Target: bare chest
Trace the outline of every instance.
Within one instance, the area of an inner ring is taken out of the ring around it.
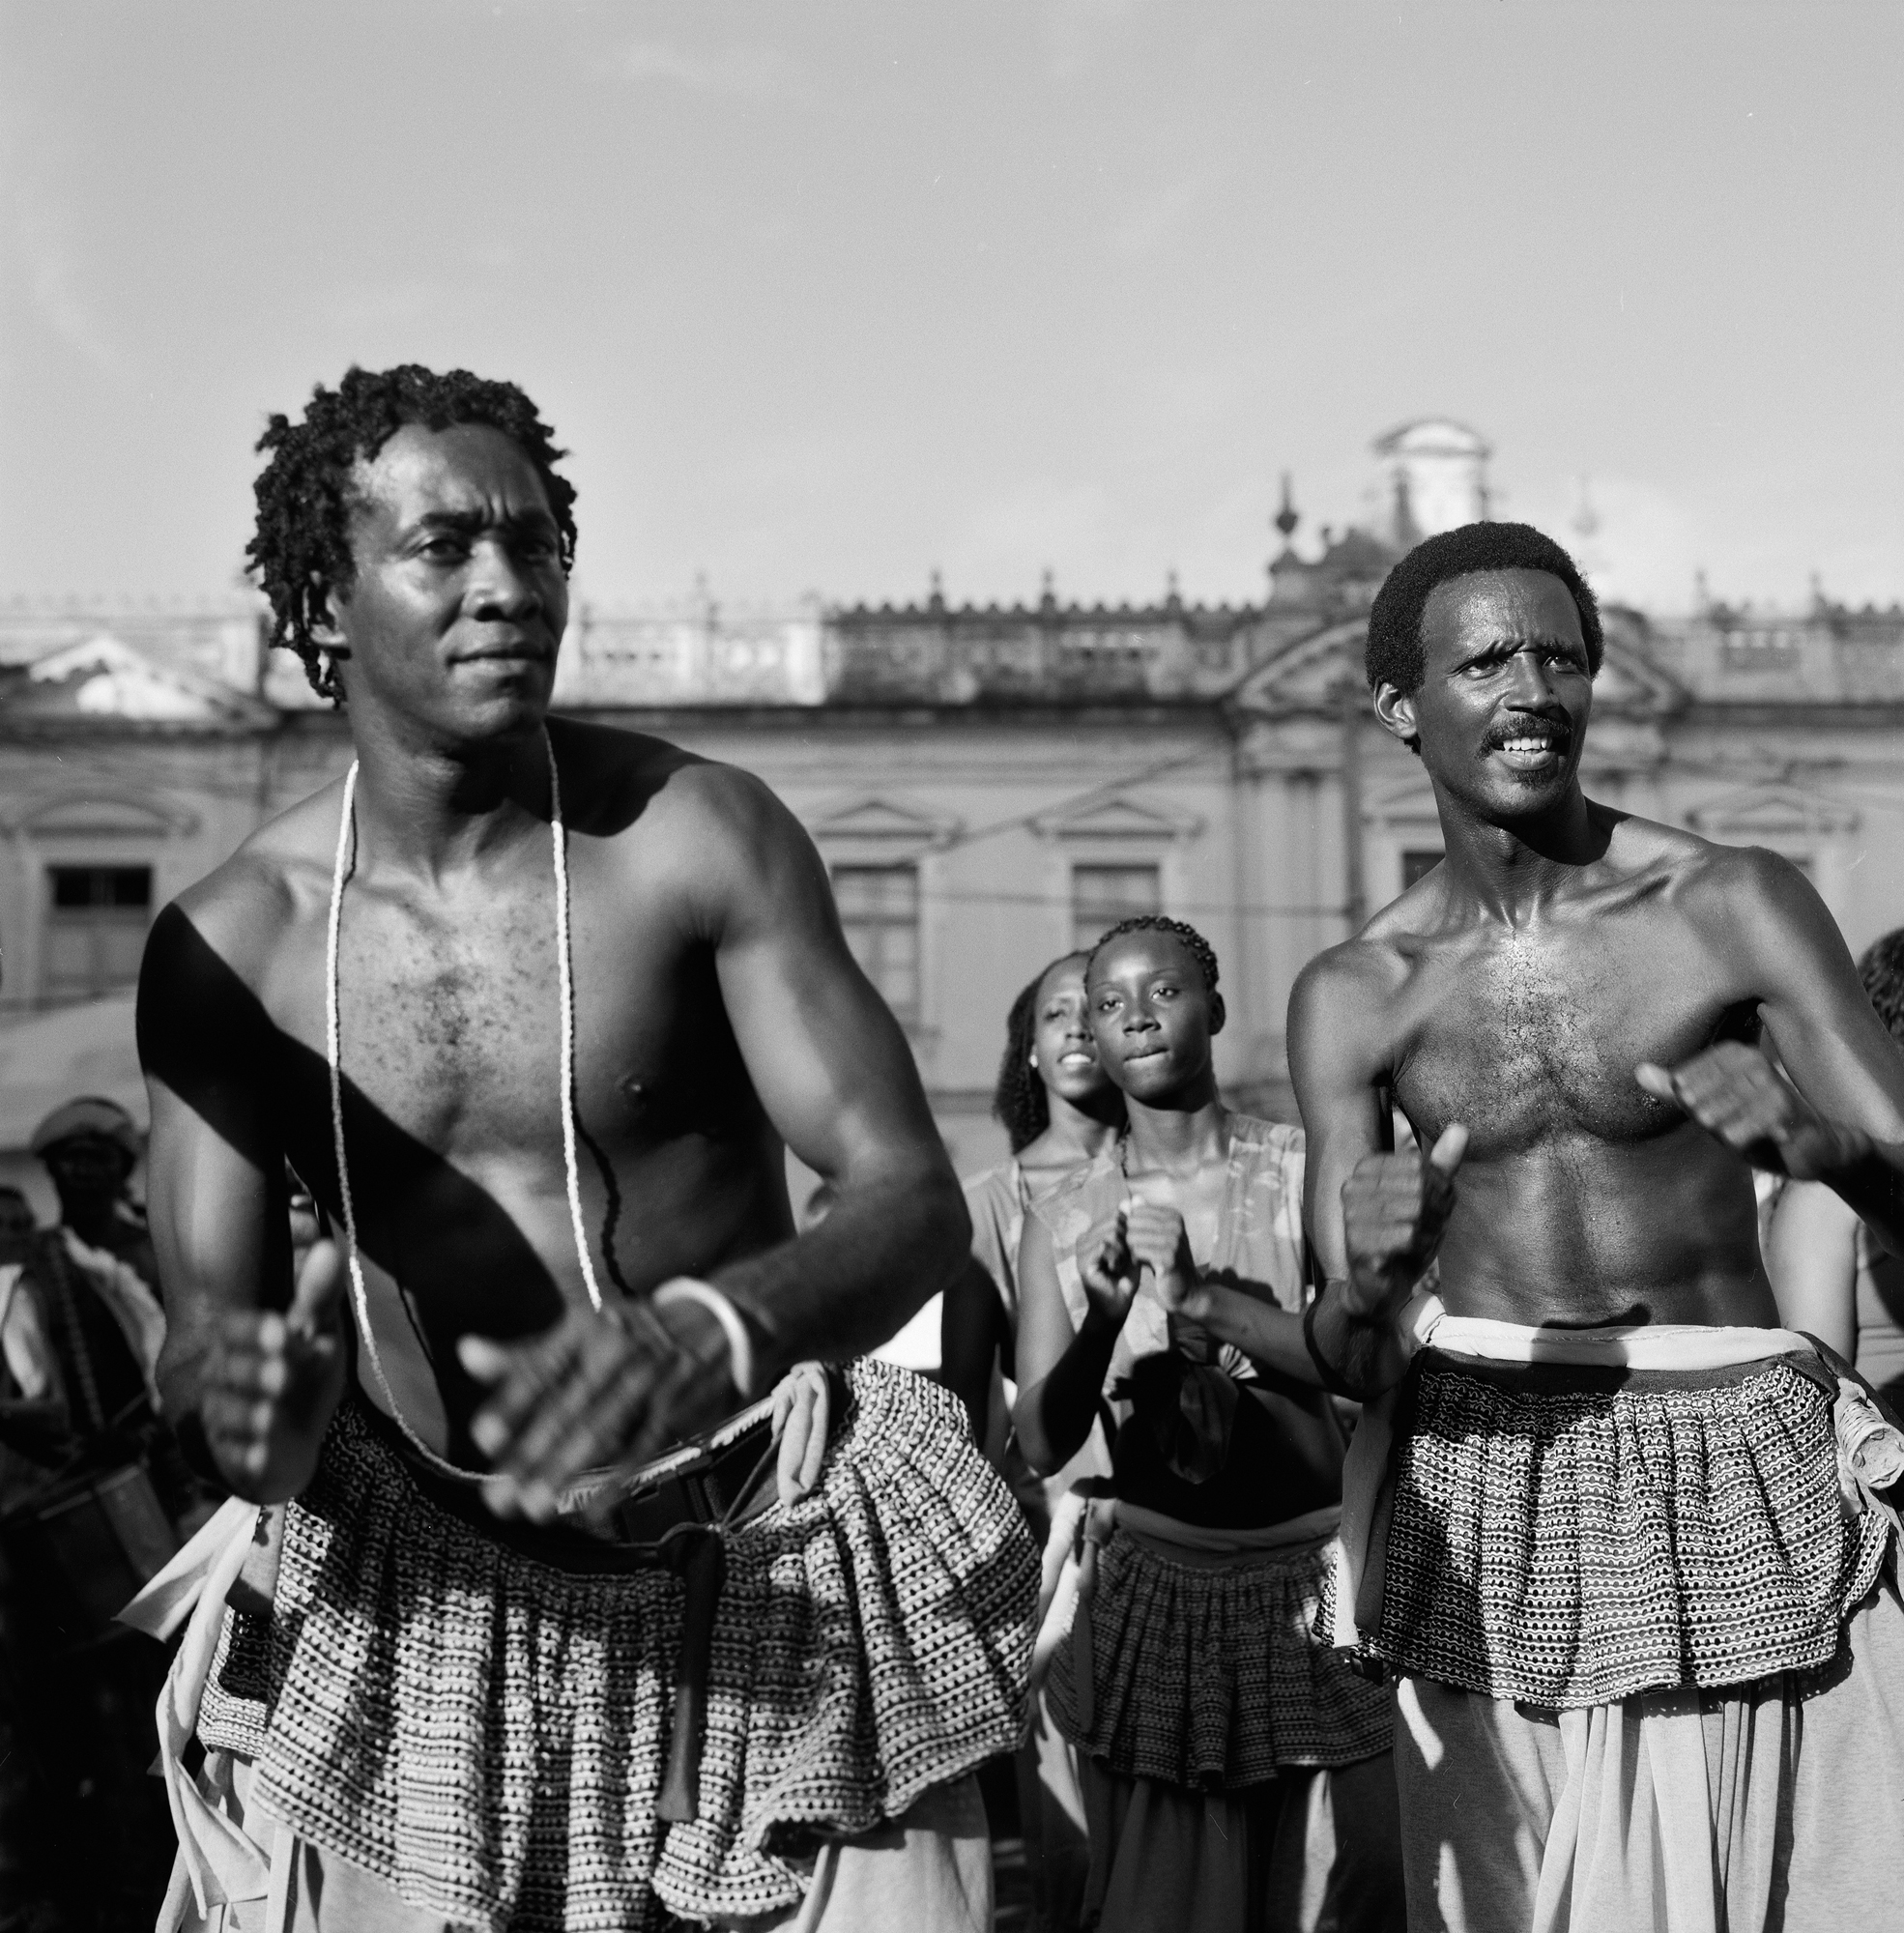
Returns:
[[[406,891],[347,891],[340,923],[336,982],[340,1066],[348,1088],[412,1145],[461,1163],[525,1156],[539,1166],[560,1150],[563,1109],[563,985],[552,880],[538,877],[436,901]],[[573,1098],[581,1130],[608,1156],[691,1132],[701,1115],[731,1103],[730,1034],[711,971],[667,917],[634,918],[621,894],[591,890],[585,874],[576,879],[570,938]],[[326,991],[320,928],[280,989],[286,1031],[324,1053]]]
[[[426,1143],[445,1153],[468,1141],[521,1140],[536,1113],[548,1114],[560,1098],[561,987],[552,905],[512,894],[489,905],[434,909],[365,895],[347,907],[339,942],[337,1001],[342,1064],[354,1084]],[[600,1017],[591,1017],[591,1039],[597,1051],[608,1046]]]
[[[1674,1065],[1739,1022],[1727,1009],[1724,986],[1664,920],[1613,915],[1537,933],[1496,934],[1425,960],[1400,1001],[1396,1094],[1412,1120],[1426,1131],[1458,1121],[1467,1126],[1476,1154],[1510,1153],[1548,1140],[1583,1138],[1615,1144],[1645,1140],[1678,1126],[1678,1112],[1638,1088],[1633,1070],[1644,1059]]]

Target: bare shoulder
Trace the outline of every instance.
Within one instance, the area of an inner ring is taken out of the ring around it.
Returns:
[[[750,933],[818,936],[831,918],[831,898],[818,854],[798,821],[763,780],[736,766],[711,760],[649,735],[559,719],[551,723],[569,824],[577,834],[605,841],[632,894],[649,909],[669,908],[686,935],[718,943]]]
[[[322,905],[330,887],[341,802],[342,780],[331,783],[258,828],[224,862],[181,893],[155,925],[153,945],[162,948],[166,932],[179,932],[182,922],[245,983],[257,989],[276,946],[296,924]]]
[[[677,851],[696,862],[752,851],[761,837],[796,822],[764,781],[738,767],[701,756],[652,735],[573,720],[550,720],[550,733],[558,757],[569,823],[578,833],[611,839],[633,838],[655,858]]]
[[[1439,917],[1440,889],[1429,875],[1374,916],[1356,936],[1316,955],[1301,970],[1291,992],[1288,1028],[1292,1044],[1298,1033],[1316,1025],[1333,1028],[1380,1012],[1405,984],[1418,952]]]
[[[1804,873],[1788,859],[1764,848],[1722,845],[1685,829],[1624,816],[1615,825],[1603,865],[1619,881],[1653,888],[1698,925],[1714,925],[1732,933],[1768,923],[1808,927],[1831,918]]]

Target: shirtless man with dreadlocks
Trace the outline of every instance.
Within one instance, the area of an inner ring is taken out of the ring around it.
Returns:
[[[576,526],[548,429],[513,386],[408,366],[317,389],[303,423],[272,419],[252,557],[284,642],[345,710],[353,769],[266,827],[155,924],[140,991],[140,1040],[153,1100],[150,1208],[172,1328],[160,1374],[168,1408],[237,1500],[198,1556],[206,1573],[163,1714],[181,1853],[167,1923],[234,1903],[238,1926],[270,1905],[302,1928],[653,1926],[656,1922],[859,1927],[905,1912],[917,1928],[989,1926],[990,1855],[971,1772],[1019,1737],[1036,1565],[1011,1498],[968,1442],[955,1399],[907,1373],[862,1363],[835,1374],[833,1440],[778,1497],[768,1421],[742,1407],[801,1359],[850,1360],[890,1335],[963,1259],[967,1222],[900,1031],[849,955],[814,849],[764,785],[655,739],[548,717]],[[783,1140],[836,1188],[832,1215],[796,1240],[784,1182]],[[291,1279],[286,1160],[333,1228]],[[205,1770],[188,1780],[180,1760],[195,1716]],[[700,1449],[649,1460],[730,1418]]]

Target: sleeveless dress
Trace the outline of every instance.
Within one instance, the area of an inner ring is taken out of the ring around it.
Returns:
[[[1063,1187],[1080,1169],[1058,1171],[1038,1188],[1015,1156],[963,1182],[972,1225],[971,1253],[989,1276],[1000,1299],[1008,1332],[1016,1345],[1020,1309],[1018,1258],[1024,1223],[1035,1202]],[[1094,1427],[1084,1445],[1057,1473],[1041,1481],[1028,1470],[1011,1433],[1010,1409],[1013,1395],[995,1370],[984,1450],[995,1468],[999,1469],[1041,1535],[1048,1529],[1051,1513],[1077,1481],[1110,1474],[1110,1450],[1102,1430]]]

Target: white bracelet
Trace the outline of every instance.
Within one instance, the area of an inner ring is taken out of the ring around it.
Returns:
[[[730,1352],[730,1373],[736,1389],[743,1398],[750,1396],[753,1382],[753,1348],[743,1321],[730,1300],[712,1284],[697,1279],[678,1276],[653,1290],[649,1303],[657,1310],[688,1301],[704,1309],[717,1320],[726,1338]]]

